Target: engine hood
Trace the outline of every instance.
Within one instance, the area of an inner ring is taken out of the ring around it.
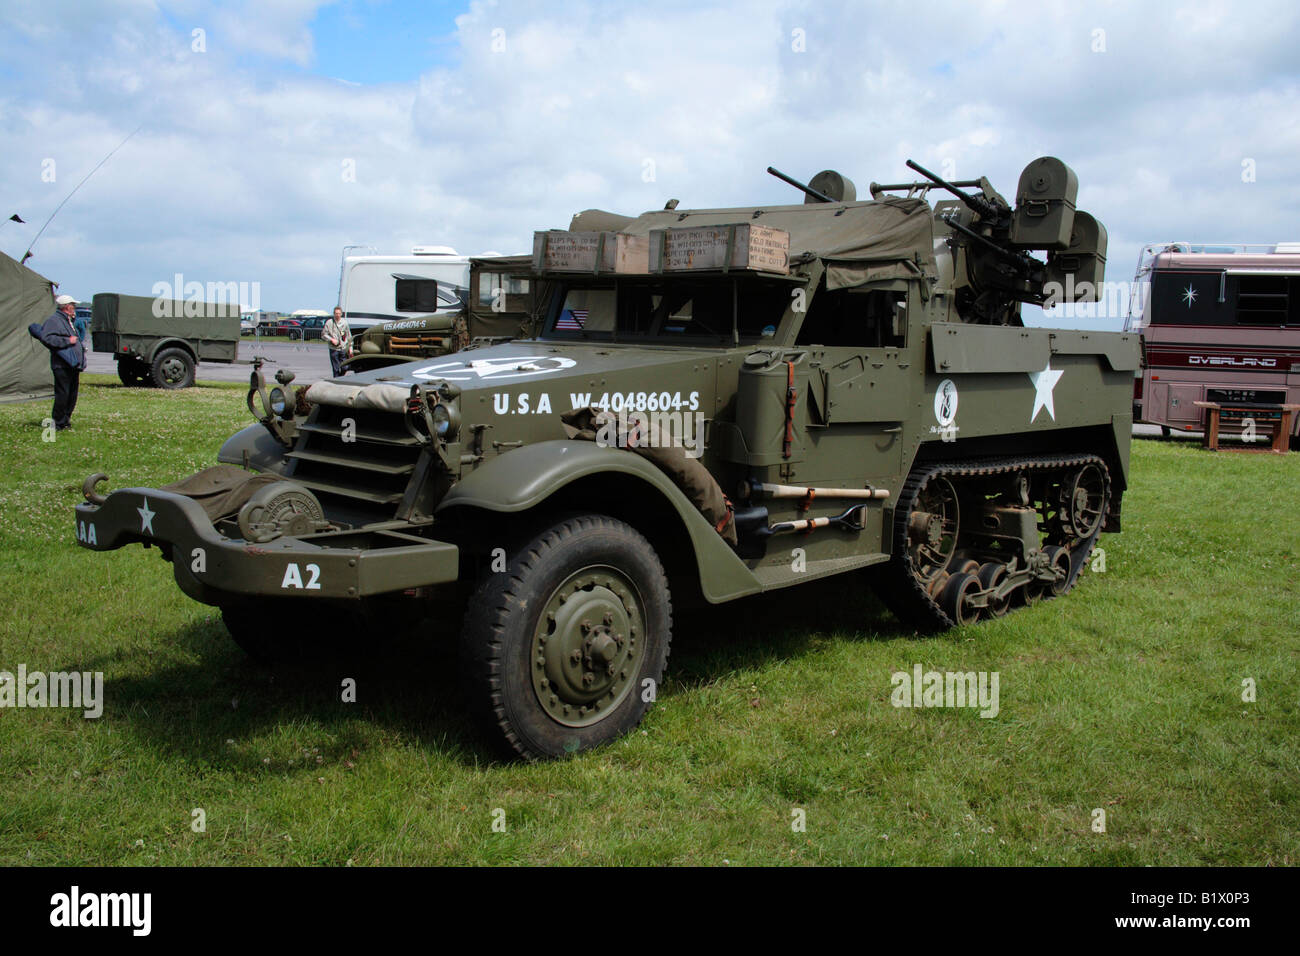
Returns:
[[[379,383],[400,385],[454,383],[465,392],[589,380],[593,377],[674,368],[684,364],[714,363],[719,357],[731,354],[728,350],[663,346],[558,343],[524,340],[371,370],[347,379],[349,383],[360,385]]]
[[[718,400],[719,371],[729,367],[732,378],[749,349],[717,349],[664,346],[559,343],[524,340],[369,371],[344,380],[353,385],[383,384],[399,386],[453,384],[461,390],[458,401],[464,425],[491,425],[491,440],[500,443],[527,442],[565,436],[559,416],[570,409],[594,405],[617,411],[666,411],[712,418],[721,404]]]

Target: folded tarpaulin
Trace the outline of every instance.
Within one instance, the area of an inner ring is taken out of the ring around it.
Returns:
[[[236,514],[258,489],[265,485],[284,480],[281,476],[267,473],[254,474],[237,467],[226,465],[216,465],[203,470],[189,477],[173,483],[161,486],[161,490],[183,495],[196,501],[213,522],[220,518]]]

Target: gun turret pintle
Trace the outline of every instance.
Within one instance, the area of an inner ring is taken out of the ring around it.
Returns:
[[[932,181],[938,186],[950,192],[957,197],[971,209],[982,217],[989,219],[996,218],[999,214],[999,210],[996,205],[983,197],[969,194],[957,188],[955,184],[950,183],[908,158],[906,165]]]

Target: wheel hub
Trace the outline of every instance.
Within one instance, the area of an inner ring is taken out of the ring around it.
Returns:
[[[553,592],[543,611],[534,635],[532,673],[534,689],[544,709],[554,720],[569,726],[585,726],[596,722],[621,702],[631,690],[641,663],[641,640],[644,628],[642,611],[634,589],[622,575],[610,569],[587,570],[576,573]]]

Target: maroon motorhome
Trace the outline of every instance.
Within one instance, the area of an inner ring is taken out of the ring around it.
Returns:
[[[1147,245],[1141,253],[1125,331],[1142,331],[1143,373],[1135,385],[1134,420],[1160,425],[1167,435],[1171,429],[1203,431],[1207,414],[1195,401],[1224,402],[1263,406],[1300,402],[1300,242],[1261,245],[1197,244],[1177,242]],[[1300,421],[1292,427],[1292,446],[1296,445]]]

